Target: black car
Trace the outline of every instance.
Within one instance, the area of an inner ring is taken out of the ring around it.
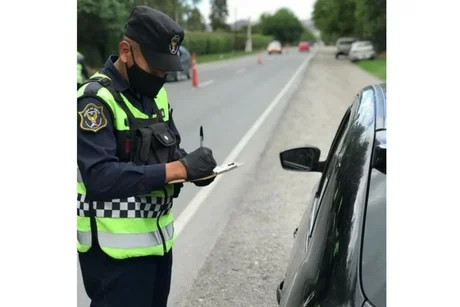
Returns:
[[[181,71],[172,71],[168,72],[166,77],[166,81],[178,81],[182,77],[181,76],[185,77],[188,79],[192,78],[191,77],[191,67],[192,61],[190,52],[183,46],[179,47],[178,55],[180,58],[182,69]]]
[[[320,150],[313,146],[290,149],[280,153],[281,166],[287,170],[323,173],[313,191],[312,200],[294,233],[294,243],[284,280],[279,285],[276,293],[278,304],[283,307],[382,307],[386,306],[386,136],[386,84],[367,86],[362,89],[344,115],[325,161],[320,161]]]

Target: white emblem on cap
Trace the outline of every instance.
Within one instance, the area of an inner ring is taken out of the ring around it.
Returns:
[[[170,49],[171,54],[176,54],[178,50],[178,45],[180,38],[180,36],[178,35],[174,35],[170,42],[169,47],[169,51]]]

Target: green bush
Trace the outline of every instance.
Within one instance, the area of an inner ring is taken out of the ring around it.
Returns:
[[[233,51],[244,51],[246,43],[246,34],[239,33],[235,35],[234,33],[210,32],[191,32],[187,31],[185,35],[185,39],[183,44],[190,52],[194,52],[198,55],[221,53],[225,53]],[[252,45],[254,50],[265,48],[272,39],[272,37],[258,34],[252,34]]]
[[[233,51],[244,51],[246,43],[246,34],[240,33],[218,32],[192,32],[186,31],[185,38],[183,45],[191,52],[194,52],[198,55],[216,54],[232,52]],[[79,51],[84,55],[87,62],[90,66],[97,67],[101,66],[105,61],[108,56],[112,53],[117,53],[118,41],[119,38],[114,37],[105,44],[94,45],[82,40],[78,44]],[[266,48],[266,47],[272,39],[272,37],[259,34],[252,34],[252,44],[253,50],[258,50]]]

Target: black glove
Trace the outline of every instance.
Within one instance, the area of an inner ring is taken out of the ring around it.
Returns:
[[[176,161],[186,156],[187,154],[187,153],[184,149],[180,148],[177,148],[174,154],[174,161]]]
[[[206,186],[210,184],[214,181],[216,177],[215,176],[213,177],[208,179],[196,181],[192,182],[198,187],[202,187]]]
[[[197,179],[208,176],[212,174],[214,169],[217,165],[215,160],[212,155],[212,150],[206,147],[199,147],[199,148],[178,160],[185,166],[187,175],[187,180],[191,181]]]

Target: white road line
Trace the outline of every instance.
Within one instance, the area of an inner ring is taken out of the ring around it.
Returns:
[[[245,69],[247,68],[244,68],[240,69],[235,72],[236,74],[241,73],[247,70]]]
[[[210,80],[206,81],[202,83],[199,84],[199,87],[204,87],[208,85],[209,85],[215,81],[213,80]]]
[[[294,82],[306,66],[313,56],[313,55],[306,59],[296,71],[292,77],[257,120],[247,132],[225,160],[222,164],[226,164],[234,162],[243,149],[269,116],[272,111],[277,105],[288,91]],[[202,188],[200,190],[185,208],[177,218],[174,223],[175,225],[175,231],[178,236],[193,217],[206,199],[216,186],[222,177],[218,176],[210,186]]]

